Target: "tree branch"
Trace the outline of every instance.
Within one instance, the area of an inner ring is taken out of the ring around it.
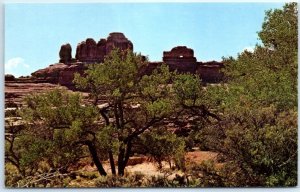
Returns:
[[[135,131],[126,138],[125,138],[124,142],[126,143],[131,142],[131,140],[141,134],[156,123],[163,119],[164,118],[158,118],[160,119],[154,118],[153,118],[149,121],[151,122],[146,123],[148,124],[146,125],[140,129],[139,129]]]

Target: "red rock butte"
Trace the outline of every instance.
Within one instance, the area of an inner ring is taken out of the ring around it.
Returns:
[[[31,74],[33,78],[49,82],[66,86],[70,88],[74,88],[72,81],[75,73],[77,72],[83,74],[84,69],[87,69],[87,65],[93,63],[102,63],[107,55],[115,48],[123,50],[133,50],[133,45],[131,41],[127,39],[123,33],[113,32],[105,39],[100,39],[97,43],[93,38],[88,38],[78,44],[76,49],[75,58],[72,57],[72,48],[69,43],[62,45],[59,54],[59,63],[53,64],[46,68],[36,71]],[[203,82],[214,83],[220,82],[223,78],[223,74],[220,69],[224,67],[223,63],[214,61],[208,62],[198,62],[194,54],[194,50],[185,46],[177,46],[168,51],[164,51],[162,61],[154,62],[149,62],[147,67],[143,70],[143,74],[149,74],[157,67],[163,63],[168,64],[170,71],[176,71],[180,73],[185,73],[198,74]]]
[[[82,42],[77,45],[76,54],[75,58],[79,61],[88,63],[91,62],[95,63],[96,62],[103,62],[106,55],[107,55],[116,47],[122,50],[124,50],[128,49],[133,50],[133,46],[132,42],[127,39],[124,35],[123,33],[110,33],[108,38],[106,39],[101,39],[96,43],[95,39],[89,38]]]

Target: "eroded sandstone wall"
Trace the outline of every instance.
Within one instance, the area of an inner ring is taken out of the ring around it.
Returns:
[[[46,80],[47,82],[64,85],[70,88],[74,88],[73,79],[75,73],[83,74],[89,64],[94,63],[100,63],[104,61],[106,55],[108,55],[114,48],[118,48],[122,50],[129,50],[133,51],[133,45],[131,41],[127,39],[123,33],[113,32],[115,33],[110,33],[106,39],[102,38],[97,43],[93,38],[88,38],[77,45],[75,58],[72,58],[72,47],[68,43],[61,46],[59,53],[60,58],[59,63],[53,64],[48,67],[32,73],[32,76],[36,78]],[[142,68],[139,75],[150,75],[153,70],[164,63],[168,65],[171,71],[176,71],[180,73],[185,73],[198,74],[203,82],[218,82],[222,80],[223,76],[221,70],[224,66],[222,63],[214,61],[210,62],[198,62],[194,54],[194,50],[185,46],[177,46],[168,51],[164,51],[163,54],[162,61],[154,62],[148,62],[148,65]]]
[[[75,55],[75,59],[72,58],[72,49],[70,44],[68,44],[62,45],[59,54],[60,58],[59,62],[67,64],[79,62],[88,63],[100,63],[104,61],[105,56],[109,54],[114,48],[117,48],[123,50],[133,50],[133,46],[132,42],[127,39],[123,33],[119,33],[115,32],[114,33],[110,33],[107,39],[101,39],[97,42],[93,39],[92,38],[88,38],[84,41],[80,42],[77,46]]]

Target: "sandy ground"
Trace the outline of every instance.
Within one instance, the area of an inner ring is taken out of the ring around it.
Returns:
[[[164,174],[164,170],[169,170],[170,168],[168,163],[167,162],[163,162],[163,169],[159,169],[156,163],[154,162],[150,162],[144,157],[131,157],[131,159],[138,159],[134,161],[137,163],[130,163],[134,165],[127,165],[125,171],[132,173],[139,172],[149,176],[154,175],[162,175]],[[206,151],[195,151],[193,152],[188,152],[185,157],[187,162],[193,162],[197,164],[199,164],[204,161],[209,160],[217,161],[216,160],[218,154],[214,152]],[[82,168],[83,171],[97,171],[96,166],[87,165]],[[104,162],[103,165],[104,169],[109,173],[111,173],[111,171],[110,166],[108,162]],[[141,162],[137,160],[142,159]]]

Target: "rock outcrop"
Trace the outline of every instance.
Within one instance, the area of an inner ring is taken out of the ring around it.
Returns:
[[[55,84],[54,84],[42,82],[37,82],[33,80],[24,81],[6,82],[5,83],[5,107],[17,107],[22,105],[23,101],[23,100],[27,95],[35,93],[40,93],[48,91],[57,88],[61,87]]]
[[[82,42],[77,45],[76,53],[75,57],[77,61],[87,63],[103,62],[106,55],[108,55],[114,48],[118,48],[122,50],[124,50],[128,49],[133,50],[133,46],[132,42],[127,39],[123,33],[110,33],[107,39],[101,39],[97,42],[93,39],[89,38]]]
[[[133,50],[133,45],[131,41],[127,39],[123,33],[114,32],[109,34],[109,36],[105,39],[100,39],[97,43],[93,38],[88,38],[77,45],[75,58],[72,58],[72,49],[70,44],[66,44],[62,45],[59,54],[60,58],[59,63],[54,64],[44,69],[42,69],[32,73],[32,77],[41,80],[52,83],[63,85],[69,88],[74,88],[73,82],[74,73],[78,73],[83,74],[89,64],[94,63],[99,63],[103,62],[106,56],[115,48],[123,50]],[[223,74],[220,69],[224,67],[222,63],[214,61],[210,62],[198,62],[192,49],[185,46],[177,46],[168,51],[164,51],[162,61],[156,62],[150,62],[140,70],[140,75],[150,75],[152,71],[163,63],[168,64],[170,71],[176,71],[180,73],[185,73],[198,74],[203,82],[208,82],[213,83],[221,81],[223,77]]]
[[[75,72],[76,73],[80,73],[79,74],[83,75],[84,72],[87,68],[83,65],[72,65],[60,71],[58,79],[58,84],[65,86],[71,89],[75,89],[73,81]]]
[[[104,54],[99,50],[98,49],[97,44],[95,40],[91,38],[89,38],[84,41],[78,44],[77,46],[76,53],[76,57],[75,55],[76,60],[83,62],[90,62],[88,63],[97,62],[101,62],[103,59],[105,54]]]
[[[142,67],[139,72],[141,76],[146,75],[152,75],[150,74],[154,71],[153,70],[157,68],[163,64],[163,62],[149,62],[147,65]]]
[[[72,49],[70,44],[68,43],[63,45],[62,45],[60,49],[59,55],[60,59],[59,62],[62,63],[70,63],[72,59]]]
[[[221,70],[224,66],[224,64],[220,62],[214,61],[211,61],[207,62],[198,62],[198,65],[196,73],[197,74],[199,75],[203,82],[210,83],[215,83],[219,82],[223,80],[224,76],[223,72]]]
[[[6,74],[5,77],[5,81],[14,81],[15,79],[15,77],[14,76],[10,74]]]
[[[84,64],[96,63],[100,63],[104,61],[106,55],[107,55],[115,48],[123,50],[133,50],[133,46],[132,42],[127,39],[123,33],[113,32],[115,33],[110,33],[107,39],[100,39],[97,43],[93,38],[88,38],[77,45],[75,58],[72,58],[72,48],[69,43],[62,45],[59,54],[59,63],[53,64],[46,68],[37,71],[30,74],[35,78],[45,80],[50,83],[60,84],[66,86],[70,88],[74,87],[72,82],[74,77],[74,73],[78,72],[78,73],[82,74],[88,67]]]
[[[110,33],[107,39],[106,46],[106,54],[109,54],[114,48],[118,48],[122,50],[126,50],[128,49],[133,51],[133,46],[132,42],[127,39],[123,33],[119,33],[115,32],[116,33]]]
[[[169,51],[164,51],[163,54],[163,62],[166,63],[171,71],[175,71],[176,70],[181,73],[195,73],[195,72],[197,68],[197,60],[194,56],[194,52],[193,49],[188,48],[185,46],[178,46]]]
[[[57,84],[59,79],[60,73],[72,65],[67,65],[63,63],[56,63],[58,64],[53,64],[43,69],[38,70],[34,72],[31,74],[33,78],[46,80],[47,82]]]

